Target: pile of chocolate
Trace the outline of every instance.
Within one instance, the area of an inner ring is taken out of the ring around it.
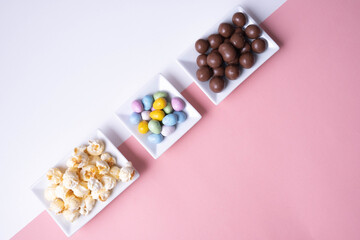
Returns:
[[[247,21],[247,17],[244,13],[238,12],[233,15],[232,20],[234,25],[227,23],[220,23],[218,30],[218,34],[213,34],[209,36],[207,40],[203,39],[196,40],[195,47],[196,51],[200,53],[196,60],[199,67],[196,73],[198,80],[203,82],[207,81],[211,78],[209,85],[211,90],[216,93],[220,92],[224,89],[226,79],[231,80],[235,80],[240,76],[241,68],[250,68],[254,65],[255,61],[254,53],[261,53],[265,51],[267,45],[266,40],[259,38],[261,31],[259,27],[253,24],[243,28]]]

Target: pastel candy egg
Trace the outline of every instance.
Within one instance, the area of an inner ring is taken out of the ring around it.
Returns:
[[[172,114],[175,114],[177,117],[177,123],[181,123],[185,121],[187,119],[187,115],[182,111],[176,111]]]
[[[153,104],[154,100],[152,95],[147,95],[142,99],[142,103],[144,107],[144,110],[150,110]]]
[[[165,115],[164,111],[160,110],[155,110],[150,113],[150,117],[155,120],[162,121],[162,120],[165,116]]]
[[[144,120],[148,121],[151,120],[150,113],[150,111],[143,111],[141,114],[141,118]]]
[[[166,107],[167,103],[165,98],[159,98],[155,100],[153,104],[153,108],[155,109],[159,109],[160,110]]]
[[[185,107],[185,103],[181,98],[175,97],[173,98],[172,98],[171,102],[172,106],[175,111],[182,111]]]
[[[167,93],[162,91],[157,91],[159,92],[156,92],[153,96],[155,100],[159,98],[167,98],[168,94]]]
[[[137,113],[141,113],[143,110],[143,105],[141,101],[139,100],[134,100],[131,105],[133,111]]]
[[[148,131],[149,130],[147,121],[144,120],[140,122],[138,126],[138,131],[143,134],[146,134]]]
[[[151,111],[157,110],[153,107],[151,107]]]
[[[154,144],[157,144],[163,141],[164,137],[160,134],[150,134],[148,137],[148,141]]]
[[[173,114],[169,114],[167,115],[163,118],[162,123],[166,126],[171,126],[176,125],[177,121],[177,115]]]
[[[165,126],[165,124],[162,128],[161,134],[164,136],[168,136],[174,132],[176,128],[175,126]]]
[[[133,112],[130,116],[129,120],[131,124],[135,125],[139,123],[142,119],[141,120],[141,115],[139,113]]]
[[[173,110],[172,106],[170,102],[168,102],[166,106],[163,110],[166,114],[169,114],[173,112]]]
[[[161,133],[161,129],[162,129],[160,122],[156,120],[150,120],[148,124],[148,127],[151,132],[157,134]]]

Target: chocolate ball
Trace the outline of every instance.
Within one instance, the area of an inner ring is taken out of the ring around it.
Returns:
[[[197,51],[201,54],[202,54],[206,53],[209,48],[209,43],[208,41],[203,39],[200,39],[196,41],[195,46],[196,51]]]
[[[221,92],[224,88],[225,86],[225,82],[223,78],[221,77],[216,76],[214,77],[210,80],[209,85],[210,89],[214,92],[217,93]]]
[[[215,76],[219,76],[221,77],[225,75],[225,70],[224,66],[219,66],[221,67],[215,68],[213,70],[213,75]]]
[[[239,49],[242,49],[240,48],[244,47],[245,43],[245,39],[242,34],[238,33],[235,33],[231,36],[230,41],[232,44],[234,46]]]
[[[245,25],[247,20],[245,15],[243,14],[244,13],[238,12],[234,14],[232,18],[232,22],[233,22],[235,26],[242,27]]]
[[[219,47],[219,51],[224,61],[228,62],[232,61],[236,57],[237,53],[235,48],[229,43],[222,43]]]
[[[211,48],[216,49],[220,46],[221,43],[223,43],[223,37],[219,34],[213,34],[208,37],[208,41],[211,47]]]
[[[245,30],[245,33],[248,38],[253,39],[258,38],[260,35],[260,28],[256,25],[252,24],[252,25],[247,26]]]
[[[230,66],[230,64],[235,65],[239,65],[239,59],[240,55],[238,52],[236,56],[232,61],[228,62],[227,62]]]
[[[240,65],[244,68],[251,68],[254,64],[255,60],[254,56],[251,52],[247,52],[243,54],[242,54],[239,59],[239,61]]]
[[[223,62],[223,60],[220,54],[221,53],[215,52],[211,52],[207,57],[207,64],[212,68],[216,68],[220,66]]]
[[[206,66],[207,66],[207,56],[206,54],[202,54],[198,56],[196,60],[197,64],[199,67]]]
[[[231,43],[229,38],[225,38],[227,39],[224,39],[223,43]]]
[[[252,50],[250,44],[247,42],[245,42],[244,46],[240,51],[241,54],[248,52],[250,52]]]
[[[261,38],[258,38],[254,40],[251,45],[252,50],[256,53],[261,53],[265,51],[266,47],[266,40],[265,40]]]
[[[218,30],[219,34],[225,38],[229,38],[233,33],[234,32],[234,28],[231,24],[225,23],[221,23],[219,26]]]
[[[239,33],[243,35],[245,34],[243,29],[240,27],[237,28],[236,27],[234,33]]]
[[[238,78],[240,74],[240,67],[237,65],[228,65],[225,69],[225,74],[226,78],[230,80],[234,80]]]
[[[197,70],[196,75],[199,81],[204,82],[208,80],[212,77],[213,74],[212,69],[206,66],[202,66],[204,67],[201,67]]]

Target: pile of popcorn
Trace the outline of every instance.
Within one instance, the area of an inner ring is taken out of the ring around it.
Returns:
[[[47,173],[47,177],[51,184],[45,191],[44,195],[47,200],[51,202],[50,208],[54,213],[63,215],[67,221],[72,222],[81,215],[87,215],[94,207],[97,200],[106,201],[110,195],[111,191],[116,185],[118,180],[122,182],[130,181],[136,173],[130,161],[126,166],[119,168],[116,164],[116,160],[111,154],[104,152],[105,146],[103,141],[96,139],[94,140],[89,140],[89,144],[75,148],[73,153],[66,163],[68,168],[64,173],[57,168],[50,169]]]

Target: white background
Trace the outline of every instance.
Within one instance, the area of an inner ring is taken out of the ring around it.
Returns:
[[[286,0],[200,1],[110,1],[66,1],[39,0],[27,1],[10,1],[0,0],[0,132],[0,190],[0,239],[6,239],[11,237],[44,210],[30,190],[30,186],[49,168],[61,159],[80,141],[100,127],[118,145],[129,136],[113,113],[121,103],[146,81],[161,71],[181,92],[192,81],[175,62],[176,57],[190,45],[230,9],[239,4],[250,11],[255,19],[262,21],[278,8]]]

